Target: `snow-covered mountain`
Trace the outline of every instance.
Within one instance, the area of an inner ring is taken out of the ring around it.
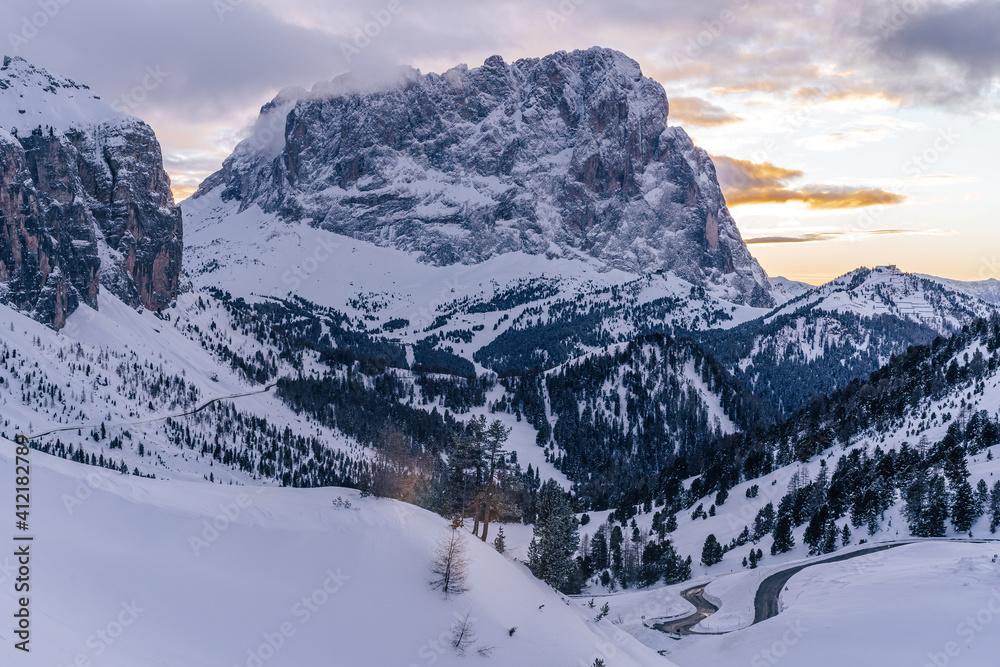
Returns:
[[[947,279],[926,275],[921,275],[921,277],[931,281],[940,283],[949,289],[966,294],[995,305],[1000,305],[1000,281],[993,278],[980,281],[962,281]]]
[[[175,206],[156,137],[148,124],[122,113],[93,94],[86,86],[51,74],[19,58],[6,57],[0,72],[0,217],[0,301],[27,312],[40,321],[59,329],[80,304],[98,307],[98,292],[102,286],[133,306],[161,310],[175,299],[180,281],[182,242],[181,210]]]
[[[184,266],[193,288],[178,294],[182,229],[152,131],[75,84],[15,59],[6,59],[0,80],[0,475],[12,472],[9,438],[31,434],[39,530],[54,540],[36,564],[50,574],[37,597],[43,663],[88,660],[94,608],[114,619],[132,597],[143,615],[102,661],[122,665],[259,664],[314,664],[317,655],[361,665],[466,663],[452,640],[457,620],[469,613],[478,636],[464,647],[500,664],[668,665],[621,630],[659,652],[705,662],[703,637],[681,643],[652,626],[687,611],[676,581],[747,571],[708,590],[738,604],[703,622],[702,631],[749,626],[759,547],[767,569],[821,551],[919,535],[987,536],[1000,446],[1000,326],[996,282],[962,283],[903,273],[890,266],[858,270],[818,288],[765,275],[746,249],[722,199],[711,162],[678,128],[668,128],[665,92],[620,53],[598,49],[424,76],[407,69],[392,82],[364,85],[348,77],[305,91],[285,91],[263,109],[255,131],[185,205]],[[511,538],[508,559],[478,541],[470,546],[472,591],[446,600],[426,583],[437,537],[449,528],[439,515],[385,499],[361,498],[387,470],[408,479],[406,499],[444,516],[472,516],[487,498]],[[572,494],[585,536],[571,581],[590,595],[608,595],[609,610],[555,594],[513,559],[525,558],[544,480]],[[475,417],[509,428],[495,488],[471,423]],[[300,597],[325,588],[337,601],[285,635]],[[789,519],[787,550],[759,513],[770,504]],[[721,638],[712,650],[754,660],[757,649]],[[698,563],[709,534],[720,544],[722,562]],[[375,628],[392,636],[373,647]],[[760,624],[745,637],[770,637]]]
[[[780,306],[797,297],[815,288],[806,283],[795,281],[782,277],[773,277],[769,279],[771,287],[771,292],[778,306]]]
[[[928,343],[938,336],[954,334],[975,319],[996,312],[993,304],[919,275],[903,273],[890,265],[872,269],[862,268],[793,298],[761,318],[724,331],[709,331],[698,335],[708,350],[759,396],[786,412],[805,406],[817,394],[831,391],[856,378],[863,378],[912,345]]]
[[[255,207],[289,221],[302,221],[357,239],[406,250],[435,265],[472,264],[511,253],[568,258],[593,258],[598,266],[642,274],[666,269],[697,286],[722,290],[727,301],[754,306],[774,305],[766,275],[749,253],[726,206],[711,159],[679,127],[667,127],[668,102],[661,84],[643,76],[637,63],[618,52],[598,48],[506,63],[497,55],[478,68],[457,67],[441,75],[401,70],[392,81],[377,86],[348,75],[305,91],[288,89],[263,108],[253,135],[239,145],[220,171],[204,182],[194,200],[216,193],[242,211]]]

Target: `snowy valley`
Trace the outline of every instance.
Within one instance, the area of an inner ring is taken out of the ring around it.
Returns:
[[[286,90],[264,108],[252,133],[193,197],[175,206],[153,131],[75,84],[19,60],[5,60],[0,91],[0,487],[30,491],[31,577],[31,652],[17,652],[16,626],[0,626],[0,652],[26,665],[216,666],[567,665],[842,664],[859,650],[884,664],[989,664],[1000,643],[990,625],[1000,611],[1000,299],[994,282],[966,283],[903,272],[892,266],[861,268],[819,287],[767,277],[744,243],[723,198],[711,158],[668,120],[666,92],[620,52],[595,49],[428,75],[410,70],[372,90],[347,76],[306,90]],[[0,559],[0,607],[7,619],[20,608],[17,551]]]

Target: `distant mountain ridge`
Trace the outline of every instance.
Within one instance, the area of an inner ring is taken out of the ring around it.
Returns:
[[[377,88],[346,75],[311,91],[286,90],[263,109],[254,135],[239,145],[220,171],[203,183],[195,199],[219,190],[223,200],[238,201],[241,211],[256,205],[287,220],[304,221],[344,235],[413,252],[432,264],[475,263],[510,252],[593,258],[605,266],[636,273],[667,270],[698,286],[720,286],[732,303],[762,307],[774,306],[767,276],[746,247],[724,201],[711,159],[679,127],[667,127],[668,101],[661,85],[643,75],[637,63],[618,52],[597,48],[508,63],[496,55],[477,68],[457,67],[440,75],[401,70],[396,81]]]
[[[892,265],[855,270],[824,285],[801,293],[763,317],[725,331],[706,331],[697,336],[709,351],[760,397],[785,412],[805,406],[816,394],[829,393],[855,379],[864,378],[912,345],[925,345],[940,336],[955,334],[978,318],[988,317],[996,312],[996,305],[946,285],[945,281],[902,272]]]

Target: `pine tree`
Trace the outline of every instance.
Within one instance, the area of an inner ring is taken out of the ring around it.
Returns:
[[[793,548],[795,544],[794,537],[792,533],[793,524],[790,515],[784,513],[780,513],[776,521],[773,531],[773,543],[771,549],[771,554],[774,555],[787,552]]]
[[[486,426],[484,418],[470,420],[466,433],[459,435],[449,451],[447,478],[447,489],[449,508],[453,513],[464,518],[468,515],[473,498],[480,490],[485,465],[483,447]]]
[[[701,561],[705,566],[709,567],[722,561],[724,553],[721,545],[714,534],[709,534],[707,537],[703,547]]]
[[[996,481],[993,487],[990,496],[989,510],[991,518],[990,525],[990,533],[996,533],[997,527],[1000,527],[1000,481]]]
[[[946,523],[948,516],[947,494],[944,479],[939,475],[935,475],[929,480],[927,498],[927,508],[922,517],[921,528],[922,537],[942,537],[946,535]]]
[[[821,552],[827,528],[829,511],[827,506],[823,505],[817,512],[813,514],[803,536],[803,540],[810,547],[809,554],[813,555]]]
[[[528,550],[528,566],[534,575],[556,589],[567,593],[576,565],[572,557],[579,547],[578,524],[564,492],[555,480],[549,480],[542,486],[538,496],[538,513],[534,528],[534,534]]]
[[[977,518],[976,507],[976,501],[972,487],[967,480],[958,485],[952,505],[952,523],[955,529],[959,533],[967,533],[971,528]]]
[[[989,504],[990,498],[990,493],[988,485],[984,479],[980,479],[976,488],[977,516],[982,516]]]
[[[486,465],[486,485],[479,497],[479,513],[477,520],[481,517],[483,524],[481,538],[483,542],[487,540],[489,525],[498,504],[500,492],[499,483],[505,464],[507,452],[502,449],[512,429],[506,427],[501,420],[496,420],[485,430],[484,441],[484,458]]]
[[[769,502],[768,504],[759,510],[754,521],[751,539],[755,542],[759,541],[763,536],[771,532],[774,526],[775,518],[775,512],[773,504]]]
[[[841,540],[842,546],[846,546],[851,542],[852,536],[849,525],[845,524],[843,529],[841,533]]]
[[[506,549],[505,542],[505,537],[503,529],[503,526],[499,526],[498,533],[494,541],[494,545],[499,554],[504,554]]]
[[[924,513],[926,512],[928,499],[929,483],[926,470],[921,467],[904,492],[905,503],[903,512],[908,522],[911,534],[917,537],[923,536]]]
[[[827,525],[825,530],[823,542],[820,549],[821,553],[826,554],[836,551],[837,547],[837,543],[840,532],[837,528],[836,523],[831,520]]]
[[[691,572],[692,560],[690,556],[683,558],[676,552],[673,546],[670,542],[666,542],[663,555],[661,561],[663,565],[663,582],[668,585],[678,584],[691,578]]]

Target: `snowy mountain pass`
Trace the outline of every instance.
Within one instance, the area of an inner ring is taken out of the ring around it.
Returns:
[[[607,621],[594,624],[522,567],[467,535],[469,592],[447,598],[429,586],[434,548],[441,536],[450,532],[447,522],[434,514],[395,501],[362,499],[356,491],[331,488],[319,490],[272,489],[143,479],[90,468],[31,451],[32,533],[31,589],[32,641],[29,656],[18,655],[18,664],[52,666],[90,663],[119,667],[309,666],[323,664],[381,667],[388,665],[457,665],[489,655],[483,664],[524,665],[592,664],[597,657],[613,665],[640,666],[670,664]],[[4,488],[13,488],[14,444],[0,439],[0,474]],[[463,644],[465,657],[450,643],[466,614],[476,638]],[[0,607],[6,615],[14,611],[13,586],[0,586]],[[374,640],[369,630],[378,627],[394,640]],[[10,656],[10,631],[4,627],[2,652]],[[0,562],[9,573],[14,557]],[[391,601],[378,595],[393,590]]]

